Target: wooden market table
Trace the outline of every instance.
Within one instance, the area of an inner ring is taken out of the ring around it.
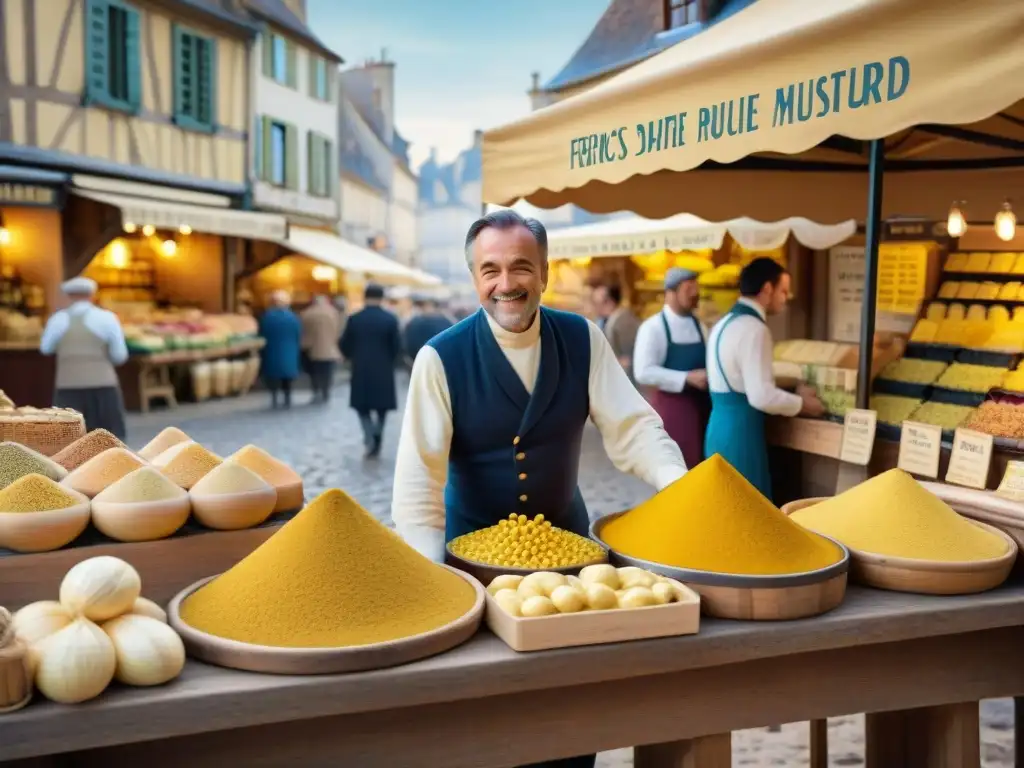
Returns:
[[[728,768],[729,731],[862,712],[883,714],[868,715],[867,754],[869,768],[975,768],[979,765],[978,700],[1024,694],[1024,586],[1017,585],[974,596],[937,599],[851,587],[845,604],[821,618],[793,622],[755,623],[705,620],[698,635],[518,655],[486,631],[452,652],[409,665],[370,673],[314,677],[269,676],[231,671],[190,662],[181,679],[164,688],[111,690],[94,702],[74,707],[40,702],[0,718],[0,762],[33,758],[21,766],[161,766],[222,767],[479,768],[505,766],[636,745],[637,768]]]

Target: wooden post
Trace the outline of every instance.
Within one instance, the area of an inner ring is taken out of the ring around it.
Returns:
[[[809,761],[810,768],[828,768],[828,719],[810,720],[809,725],[810,738]]]
[[[892,712],[866,714],[865,768],[980,768],[980,738],[978,701],[958,704]]]
[[[634,768],[731,768],[731,757],[732,733],[723,733],[688,740],[635,747],[634,752]]]

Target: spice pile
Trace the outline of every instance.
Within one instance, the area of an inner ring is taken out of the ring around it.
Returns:
[[[967,423],[967,428],[999,437],[1018,440],[1024,438],[1024,407],[1010,403],[1002,403],[991,401],[985,401],[978,407]]]
[[[1007,544],[1003,539],[965,519],[939,498],[925,489],[904,470],[893,469],[866,481],[831,499],[792,513],[792,519],[809,529],[832,537],[853,549],[888,556],[949,562],[970,562],[998,558],[1007,552]]]
[[[179,613],[185,624],[212,635],[251,644],[296,648],[357,646],[405,638],[440,628],[471,611],[476,599],[474,588],[461,577],[425,559],[340,490],[328,490],[319,496],[249,556],[184,600]]]
[[[192,496],[214,496],[244,493],[254,491],[269,491],[273,488],[256,473],[240,464],[229,462],[224,462],[213,469],[196,483],[191,490]]]
[[[304,497],[302,478],[290,467],[256,446],[251,444],[244,446],[225,461],[242,465],[256,474],[277,490],[277,496],[274,511],[278,512],[297,509],[302,506]]]
[[[0,513],[27,513],[66,509],[84,502],[78,497],[74,496],[59,484],[41,474],[27,474],[0,491]]]
[[[173,481],[181,487],[188,490],[212,469],[220,464],[222,460],[217,456],[202,446],[192,441],[187,441],[173,446],[162,453],[152,461],[153,466],[158,468]]]
[[[183,497],[188,493],[153,467],[141,467],[131,472],[105,489],[94,498],[94,502],[109,503],[138,503],[169,500]]]
[[[113,448],[127,449],[126,445],[109,431],[102,429],[96,429],[84,435],[53,456],[52,459],[70,472],[104,451]]]
[[[65,469],[40,453],[14,442],[0,443],[0,489],[5,488],[19,478],[29,474],[40,474],[56,481],[62,480],[67,474]]]
[[[803,528],[790,520],[719,455],[715,454],[692,469],[684,476],[645,502],[606,524],[600,532],[605,543],[622,554],[670,566],[729,574],[762,575],[790,574],[817,570],[839,562],[844,554],[834,543]]]
[[[138,452],[139,456],[148,461],[152,461],[163,452],[175,445],[185,442],[191,441],[191,438],[181,430],[175,427],[166,427]]]
[[[110,448],[91,458],[69,474],[62,482],[66,486],[71,488],[92,498],[113,483],[145,465],[144,461],[125,448]]]
[[[603,548],[595,542],[571,532],[555,527],[540,514],[530,521],[525,515],[512,514],[496,525],[457,537],[451,543],[451,552],[469,561],[491,565],[521,568],[539,569],[576,566],[605,560],[606,556]]]

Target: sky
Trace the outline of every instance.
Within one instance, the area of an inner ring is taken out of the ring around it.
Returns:
[[[380,56],[383,48],[396,66],[396,124],[401,134],[413,143],[410,153],[413,166],[417,168],[436,146],[439,161],[450,161],[471,143],[474,128],[487,129],[528,114],[531,72],[540,71],[542,84],[556,74],[586,38],[610,0],[394,0],[307,0],[308,23],[321,40],[344,59],[346,68]]]

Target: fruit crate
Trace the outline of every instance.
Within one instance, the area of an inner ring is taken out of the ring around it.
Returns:
[[[984,401],[1012,405],[1018,407],[1024,407],[1024,392],[998,388],[989,391]],[[1006,451],[1020,452],[1024,453],[1024,439],[1018,439],[993,436],[993,443],[995,448]]]

